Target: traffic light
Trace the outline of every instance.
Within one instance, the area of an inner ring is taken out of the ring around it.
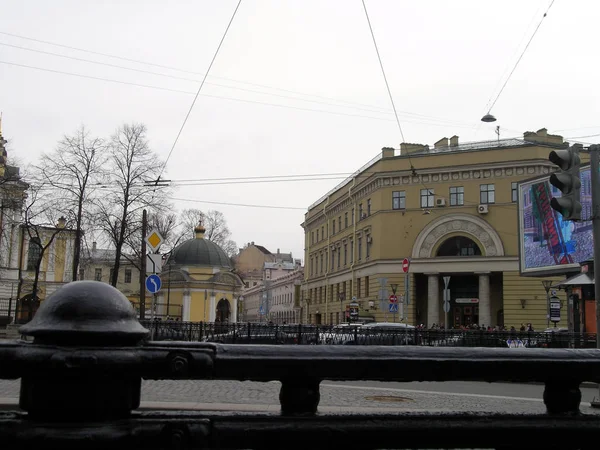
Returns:
[[[582,144],[574,144],[567,149],[561,150],[555,150],[549,153],[549,160],[561,169],[561,170],[550,175],[550,183],[562,192],[562,196],[558,198],[551,198],[551,207],[562,215],[565,220],[570,220],[577,221],[581,220],[581,214],[582,206],[580,202],[580,195],[581,181],[579,177],[580,173],[580,158],[579,153],[582,148]]]

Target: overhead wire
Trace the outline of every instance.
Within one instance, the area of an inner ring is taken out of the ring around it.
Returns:
[[[243,0],[238,0],[238,2],[216,49],[200,85],[180,128],[165,161],[164,162],[157,178],[157,185],[164,170],[174,150],[184,128],[194,107],[201,90],[221,48],[242,1]]]
[[[77,51],[139,64],[166,69],[178,72],[199,75],[205,75],[200,72],[187,70],[171,66],[135,59],[124,57],[117,55],[95,51],[44,40],[29,37],[8,32],[0,31],[0,34],[12,37]],[[247,85],[259,87],[293,94],[323,99],[333,101],[339,103],[343,103],[365,107],[378,110],[383,113],[391,113],[388,109],[373,105],[345,100],[338,99],[331,97],[301,92],[262,84],[239,80],[228,77],[214,75],[210,75],[209,77]],[[401,111],[405,114],[430,117],[422,114]]]
[[[548,13],[556,0],[551,0],[549,5],[538,24],[523,50],[520,55],[509,74],[497,95],[491,105],[488,111],[492,110],[505,88],[519,64],[530,45],[536,35]]]
[[[289,105],[265,102],[238,98],[207,94],[200,93],[200,96],[210,98],[274,107],[283,108],[294,110],[327,114],[348,117],[367,118],[367,119],[383,121],[394,121],[394,119],[364,115],[365,114],[353,114],[336,111],[330,111],[321,109],[307,108]],[[192,95],[196,93],[195,92],[137,83],[130,82],[112,79],[51,69],[0,60],[0,64],[4,64],[24,68],[89,79],[139,87]],[[454,124],[438,123],[405,119],[408,122],[437,127],[449,127],[470,129],[470,126]]]

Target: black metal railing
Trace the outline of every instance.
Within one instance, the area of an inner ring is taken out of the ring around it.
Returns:
[[[21,379],[20,410],[0,412],[0,440],[3,448],[26,448],[96,449],[105,448],[184,449],[309,449],[488,448],[597,448],[600,437],[600,416],[580,413],[581,393],[579,387],[583,381],[600,382],[600,351],[596,349],[544,348],[457,348],[429,345],[241,345],[211,342],[148,342],[149,331],[140,325],[125,297],[106,283],[78,282],[69,284],[45,301],[32,321],[20,329],[34,341],[0,341],[0,379]],[[320,385],[323,380],[432,381],[543,382],[546,414],[403,412],[367,413],[357,410],[351,414],[319,412]],[[140,405],[141,379],[200,380],[280,381],[280,410],[268,412],[212,411],[158,411],[136,412]],[[212,324],[213,336],[222,335],[227,329]]]
[[[230,323],[184,322],[172,320],[142,320],[142,324],[151,331],[150,340],[157,341],[177,341],[245,344],[346,345],[411,345],[443,347],[538,348],[596,348],[596,333],[572,333],[563,331],[532,332],[472,330],[446,330],[407,328],[391,329],[363,328],[348,326],[285,325],[258,323]]]

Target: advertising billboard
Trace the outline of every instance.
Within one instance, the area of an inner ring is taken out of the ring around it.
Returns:
[[[593,258],[593,247],[592,224],[590,220],[592,214],[590,169],[588,164],[580,169],[581,187],[581,202],[582,206],[581,221],[577,222],[563,220],[563,216],[550,207],[551,197],[559,197],[562,193],[549,183],[549,175],[523,181],[518,184],[519,226],[520,270],[522,275],[541,276],[579,271],[579,263]]]

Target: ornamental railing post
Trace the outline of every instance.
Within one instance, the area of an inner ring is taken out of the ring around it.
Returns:
[[[122,293],[108,284],[94,281],[76,281],[66,285],[51,295],[43,302],[32,320],[20,328],[20,333],[34,339],[23,367],[19,405],[30,417],[45,420],[64,420],[68,418],[80,421],[96,419],[111,419],[125,417],[140,405],[141,374],[122,369],[117,347],[121,353],[124,347],[140,347],[149,333],[138,321],[132,305]],[[116,349],[110,364],[100,364],[99,359],[112,349]]]

